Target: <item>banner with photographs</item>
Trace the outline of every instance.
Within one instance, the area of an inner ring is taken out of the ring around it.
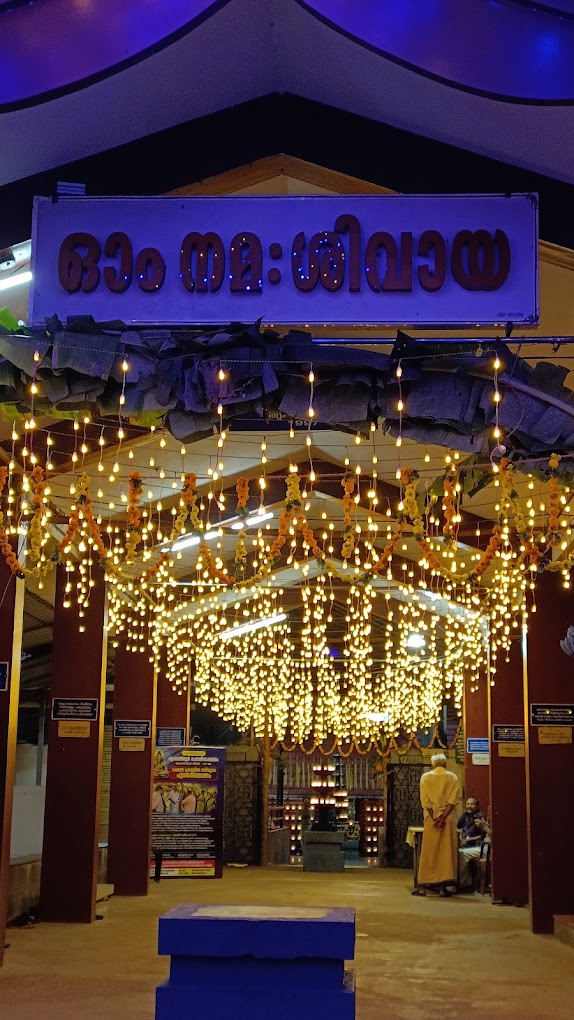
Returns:
[[[223,808],[225,749],[218,747],[184,746],[159,747],[155,748],[152,799],[152,873],[159,877],[221,877],[223,852]]]

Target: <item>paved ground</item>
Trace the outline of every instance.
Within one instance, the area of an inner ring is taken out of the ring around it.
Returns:
[[[496,1017],[517,1020],[571,1020],[574,1016],[574,952],[548,936],[532,936],[528,931],[528,911],[509,907],[494,907],[479,895],[445,900],[412,898],[410,873],[376,869],[353,870],[342,875],[309,875],[295,869],[227,870],[222,881],[170,880],[151,886],[148,898],[114,898],[104,907],[105,918],[89,926],[39,925],[32,929],[9,929],[10,945],[0,977],[0,1017],[5,1020],[153,1020],[155,986],[167,977],[168,963],[156,955],[157,918],[162,912],[181,902],[355,906],[358,919],[357,958],[358,1020],[489,1020]]]

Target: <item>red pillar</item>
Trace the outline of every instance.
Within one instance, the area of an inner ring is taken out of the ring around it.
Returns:
[[[51,695],[52,715],[54,710],[54,699],[98,699],[96,721],[71,724],[50,719],[48,736],[48,760],[40,902],[40,915],[43,921],[74,922],[91,922],[95,919],[96,902],[100,782],[105,702],[106,656],[105,614],[106,596],[103,576],[98,573],[82,623],[86,631],[80,634],[78,614],[75,606],[65,610],[62,605],[66,576],[64,568],[59,566],[57,570],[54,620]]]
[[[114,885],[116,895],[146,895],[148,891],[150,849],[151,791],[156,718],[156,696],[155,671],[147,653],[127,651],[124,638],[115,651],[113,711],[114,733],[112,739],[111,774],[108,849],[108,881]],[[142,732],[148,723],[148,736],[138,736]]]
[[[157,703],[156,724],[157,728],[165,728],[184,729],[184,742],[188,740],[190,708],[190,685],[175,692],[165,677],[165,653],[163,651],[157,678]]]
[[[481,681],[479,688],[472,693],[469,689],[469,684],[466,680],[464,696],[464,725],[465,747],[464,788],[464,798],[474,797],[479,800],[481,810],[487,815],[490,801],[489,778],[489,769],[488,765],[473,763],[473,755],[466,752],[468,738],[489,738],[488,713],[488,691],[486,681]]]
[[[524,703],[522,643],[519,637],[512,645],[508,664],[500,654],[498,661],[495,684],[489,690],[489,708],[491,749],[490,772],[490,808],[494,839],[494,851],[492,861],[492,896],[495,901],[502,901],[522,906],[528,901],[528,868],[526,802],[526,776],[525,745],[517,740],[524,725]],[[493,741],[495,727],[498,735],[514,738],[506,741]],[[500,727],[509,727],[505,735]]]
[[[532,932],[549,933],[553,931],[553,915],[558,914],[574,914],[574,883],[570,880],[574,839],[574,743],[545,743],[545,739],[572,739],[572,727],[541,733],[540,727],[528,725],[526,754],[529,845],[529,896]],[[574,620],[574,600],[572,591],[564,591],[559,575],[544,573],[538,578],[536,598],[538,611],[529,618],[527,645],[527,667],[525,675],[525,707],[529,724],[531,704],[574,705],[574,661],[563,653],[559,643]]]
[[[3,961],[8,904],[11,831],[19,698],[24,588],[24,581],[16,578],[0,553],[0,663],[6,663],[6,668],[2,664],[0,676],[0,966]]]

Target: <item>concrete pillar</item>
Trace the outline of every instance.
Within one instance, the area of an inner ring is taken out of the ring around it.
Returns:
[[[76,607],[64,609],[62,605],[66,576],[65,568],[57,566],[52,662],[51,715],[48,736],[48,759],[40,904],[41,921],[90,922],[95,919],[100,805],[100,783],[105,703],[106,660],[107,647],[105,628],[106,599],[103,575],[98,571],[82,623],[86,632],[80,633]],[[74,706],[63,699],[78,699],[79,713],[97,701],[95,720],[59,720],[53,718],[58,707],[63,715]]]
[[[475,764],[472,753],[467,753],[467,742],[469,738],[482,739],[489,737],[488,714],[488,683],[482,680],[478,689],[472,693],[466,680],[464,695],[464,726],[465,748],[464,783],[464,798],[474,797],[479,800],[481,810],[487,816],[490,800],[489,766],[484,764]]]
[[[156,680],[154,666],[149,661],[148,652],[127,651],[124,637],[115,652],[113,711],[113,725],[108,843],[108,881],[114,885],[116,895],[147,895],[150,852],[151,797],[156,717]]]
[[[529,864],[529,897],[532,932],[537,933],[553,932],[553,915],[558,914],[574,914],[574,884],[571,880],[572,850],[574,843],[574,750],[572,725],[545,729],[530,725],[530,705],[558,705],[574,706],[574,661],[561,650],[559,642],[565,636],[568,626],[574,623],[574,599],[572,591],[563,589],[559,575],[544,573],[538,577],[536,594],[537,612],[529,618],[527,645],[527,667],[525,677],[525,703],[527,727],[526,756],[528,846]]]
[[[7,917],[9,884],[11,828],[17,735],[24,593],[24,581],[16,577],[7,565],[4,557],[0,553],[0,966],[3,961]]]
[[[519,741],[520,729],[524,730],[524,702],[522,642],[520,635],[512,644],[508,664],[501,654],[499,658],[494,686],[489,688],[489,712],[491,747],[490,778],[490,809],[494,838],[492,864],[492,899],[522,906],[528,902],[528,868],[526,808],[526,775],[525,744]],[[510,738],[506,740],[494,740],[494,736]]]

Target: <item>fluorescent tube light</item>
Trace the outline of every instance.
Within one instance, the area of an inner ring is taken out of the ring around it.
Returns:
[[[266,511],[262,514],[256,514],[249,517],[243,521],[237,521],[230,526],[234,530],[240,530],[245,527],[251,527],[256,526],[265,521],[272,519],[274,515],[272,511]]]
[[[282,622],[287,618],[287,614],[283,612],[268,616],[264,618],[246,623],[237,627],[223,631],[219,636],[221,640],[226,641],[262,628],[271,626]]]
[[[17,273],[5,279],[0,278],[0,290],[4,290],[26,283],[30,283],[33,277],[31,271],[26,271],[19,273]]]
[[[202,539],[205,541],[211,541],[221,536],[221,532],[219,528],[217,528],[204,533],[202,535],[192,534],[184,535],[171,546],[171,552],[176,552],[186,548],[198,545]]]

